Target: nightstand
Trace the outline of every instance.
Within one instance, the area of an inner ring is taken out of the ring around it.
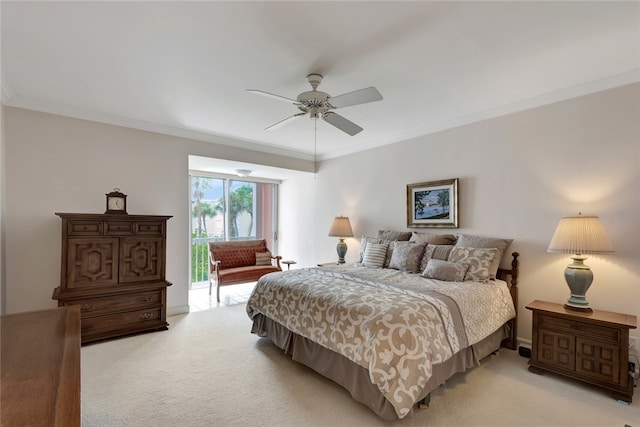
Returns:
[[[526,306],[533,314],[532,349],[529,371],[540,374],[546,371],[556,373],[604,388],[610,391],[615,399],[631,402],[633,393],[633,380],[628,373],[629,351],[629,330],[637,327],[636,316],[597,310],[589,313],[567,310],[560,304],[536,300]]]

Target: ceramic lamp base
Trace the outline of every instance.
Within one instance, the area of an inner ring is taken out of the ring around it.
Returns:
[[[345,256],[347,252],[347,246],[345,242],[344,243],[344,238],[340,238],[336,248],[339,259],[338,260],[338,264],[344,264],[345,262]]]
[[[572,256],[574,262],[565,268],[565,278],[570,290],[570,296],[564,306],[567,309],[576,311],[589,312],[593,311],[589,305],[585,295],[593,280],[593,273],[589,267],[583,263],[586,257],[579,255]]]

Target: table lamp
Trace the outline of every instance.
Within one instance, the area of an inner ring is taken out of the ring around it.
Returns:
[[[583,216],[580,212],[577,216],[564,216],[559,222],[547,251],[554,253],[567,253],[572,254],[573,263],[567,266],[564,273],[566,281],[570,289],[570,296],[564,306],[566,309],[585,312],[592,312],[585,295],[593,280],[593,274],[589,266],[585,265],[584,260],[588,258],[583,254],[593,254],[614,252],[609,241],[604,228],[598,216]]]
[[[347,246],[343,239],[346,237],[353,237],[352,229],[348,217],[340,216],[335,218],[332,224],[329,232],[329,236],[339,237],[339,241],[336,248],[339,259],[338,260],[338,264],[344,264],[345,260],[344,258],[346,254],[347,250]]]

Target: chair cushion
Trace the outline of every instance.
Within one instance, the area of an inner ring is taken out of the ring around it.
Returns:
[[[250,248],[217,249],[211,251],[215,260],[220,262],[220,268],[224,270],[225,269],[248,266],[255,266],[256,262],[255,252],[265,252],[265,248],[255,247]]]
[[[231,268],[220,271],[220,281],[219,285],[232,284],[256,281],[262,276],[272,272],[281,271],[277,267],[271,266],[254,266],[250,266]]]

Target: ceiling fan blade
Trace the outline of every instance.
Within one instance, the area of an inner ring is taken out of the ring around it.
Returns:
[[[296,104],[297,102],[296,100],[282,96],[263,91],[259,90],[249,89],[245,90],[248,92],[257,94],[269,97],[277,100],[289,102]]]
[[[332,112],[328,112],[323,114],[322,118],[329,123],[334,126],[343,131],[351,136],[355,135],[363,130],[363,128],[352,122],[342,116]]]
[[[383,100],[382,96],[374,86],[362,89],[329,98],[328,101],[334,108],[339,108]]]
[[[274,130],[279,128],[291,122],[300,117],[305,115],[307,113],[301,112],[303,113],[298,113],[286,118],[285,119],[274,124],[264,129],[267,130]]]

